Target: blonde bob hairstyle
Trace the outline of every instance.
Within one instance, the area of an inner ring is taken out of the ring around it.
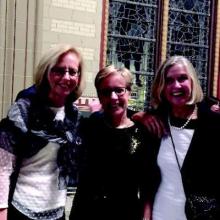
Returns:
[[[162,63],[162,64],[159,68],[155,76],[154,81],[152,87],[151,104],[154,109],[156,109],[160,106],[164,104],[163,91],[164,91],[166,76],[170,68],[177,64],[181,64],[185,67],[188,74],[192,81],[192,91],[191,98],[187,103],[187,105],[190,105],[195,104],[202,101],[203,97],[203,92],[198,79],[196,71],[192,64],[186,57],[180,56],[172,56]]]
[[[113,65],[109,65],[100,70],[97,74],[95,78],[95,85],[97,92],[98,93],[100,86],[101,82],[106,78],[111,75],[120,75],[125,79],[126,83],[126,89],[130,91],[131,91],[132,82],[133,76],[132,78],[132,73],[126,68],[117,68]]]
[[[50,88],[47,76],[50,72],[53,67],[59,63],[66,54],[71,53],[75,54],[78,57],[79,61],[79,65],[78,69],[79,75],[79,80],[78,85],[76,88],[69,96],[71,96],[71,101],[74,101],[80,97],[82,93],[85,86],[85,78],[83,70],[83,59],[80,52],[75,48],[71,45],[65,44],[61,44],[63,45],[58,45],[53,47],[50,49],[42,56],[36,69],[35,76],[35,85],[38,92],[45,96],[46,94],[48,95]]]

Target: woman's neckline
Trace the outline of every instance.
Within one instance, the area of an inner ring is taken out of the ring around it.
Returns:
[[[190,123],[192,119],[196,119],[197,117],[197,105],[195,105],[193,110],[191,114],[189,115],[188,116],[188,117],[184,119],[185,118],[175,117],[177,116],[172,116],[173,120],[175,118],[179,120],[180,122],[180,120],[185,121],[182,125],[178,126],[179,127],[171,125],[171,118],[170,120],[171,116],[169,114],[168,118],[168,122],[169,126],[176,130],[182,130],[187,127],[189,123]]]
[[[125,120],[127,121],[117,126],[113,126],[112,124],[108,122],[109,121],[104,118],[104,123],[109,127],[115,129],[120,129],[118,130],[122,129],[126,129],[134,126],[134,122],[128,118],[129,119]]]

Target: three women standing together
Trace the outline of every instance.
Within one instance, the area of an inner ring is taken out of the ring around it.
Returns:
[[[65,219],[64,211],[66,196],[66,186],[70,178],[79,182],[71,216],[72,219],[116,219],[137,220],[143,218],[157,220],[181,220],[185,219],[208,220],[220,219],[220,196],[218,171],[219,161],[218,133],[220,125],[219,114],[212,112],[203,100],[203,94],[194,68],[186,58],[179,56],[171,57],[162,64],[155,77],[152,93],[152,106],[154,110],[153,114],[160,118],[167,132],[159,139],[149,134],[143,126],[130,120],[127,115],[128,102],[131,92],[131,74],[126,68],[118,69],[110,66],[100,70],[96,77],[95,84],[98,96],[102,105],[102,112],[94,114],[88,119],[80,120],[80,115],[73,103],[81,94],[84,85],[83,62],[80,53],[73,47],[65,45],[52,48],[42,57],[37,68],[35,85],[19,94],[17,99],[10,109],[7,117],[0,122],[0,219],[18,220],[35,219]]]

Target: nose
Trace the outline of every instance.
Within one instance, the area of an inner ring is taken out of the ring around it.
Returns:
[[[179,88],[180,86],[181,88],[181,83],[177,80],[174,81],[174,86]]]
[[[117,99],[118,97],[115,91],[112,91],[110,96],[112,100],[113,99]]]
[[[67,80],[71,79],[70,78],[69,70],[66,70],[62,78]]]

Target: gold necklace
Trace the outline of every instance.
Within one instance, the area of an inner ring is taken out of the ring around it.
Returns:
[[[172,126],[170,122],[170,116],[168,116],[168,122],[169,126],[176,130],[181,130],[185,128],[189,123],[192,119],[193,115],[197,112],[197,105],[195,105],[195,107],[192,113],[184,124],[180,127]]]

